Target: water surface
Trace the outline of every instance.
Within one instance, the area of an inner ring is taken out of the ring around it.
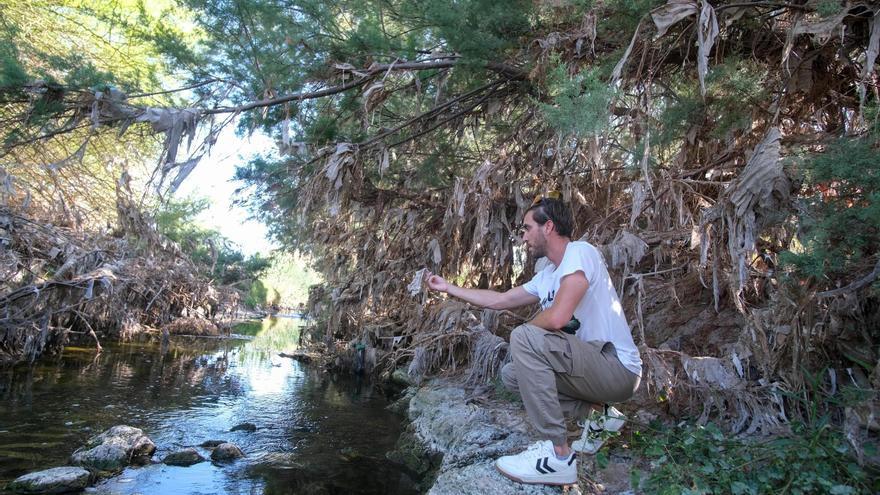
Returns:
[[[0,487],[21,474],[66,464],[67,457],[90,436],[119,423],[142,428],[157,445],[156,462],[172,451],[211,440],[233,441],[247,454],[245,458],[226,465],[208,462],[185,468],[160,464],[128,469],[88,490],[97,493],[141,494],[252,493],[347,493],[416,494],[415,484],[405,469],[388,461],[384,455],[392,449],[402,429],[402,418],[385,410],[388,400],[371,385],[351,377],[327,374],[277,355],[278,350],[294,349],[298,335],[298,319],[274,318],[236,330],[248,334],[235,339],[220,339],[175,337],[166,348],[154,343],[108,344],[100,355],[91,348],[68,347],[60,358],[0,373]],[[256,432],[228,431],[244,421],[256,424]],[[207,458],[210,451],[198,449]]]

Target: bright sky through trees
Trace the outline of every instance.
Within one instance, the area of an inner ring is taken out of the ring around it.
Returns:
[[[228,126],[220,135],[209,156],[204,158],[176,193],[175,197],[180,199],[188,197],[207,197],[211,202],[211,206],[196,218],[204,227],[216,229],[224,236],[239,245],[243,253],[247,255],[258,253],[266,255],[278,246],[268,241],[266,226],[258,221],[249,219],[249,215],[245,208],[233,205],[234,190],[241,185],[232,181],[236,165],[246,162],[257,154],[270,152],[276,146],[273,140],[260,131],[255,131],[251,137],[238,137],[234,131],[234,126]]]

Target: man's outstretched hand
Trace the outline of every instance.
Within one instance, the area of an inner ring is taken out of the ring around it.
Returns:
[[[440,276],[436,275],[429,271],[426,272],[427,277],[426,281],[428,286],[431,290],[443,292],[447,292],[449,286],[446,280]]]

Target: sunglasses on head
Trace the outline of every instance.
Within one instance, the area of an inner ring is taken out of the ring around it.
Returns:
[[[562,192],[555,190],[548,192],[544,194],[540,194],[535,197],[531,205],[531,206],[535,206],[539,204],[546,199],[559,200],[562,198]]]

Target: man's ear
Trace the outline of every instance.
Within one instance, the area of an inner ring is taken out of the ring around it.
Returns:
[[[546,228],[545,229],[545,235],[548,234],[554,230],[555,230],[555,225],[552,220],[548,219],[542,227]]]

